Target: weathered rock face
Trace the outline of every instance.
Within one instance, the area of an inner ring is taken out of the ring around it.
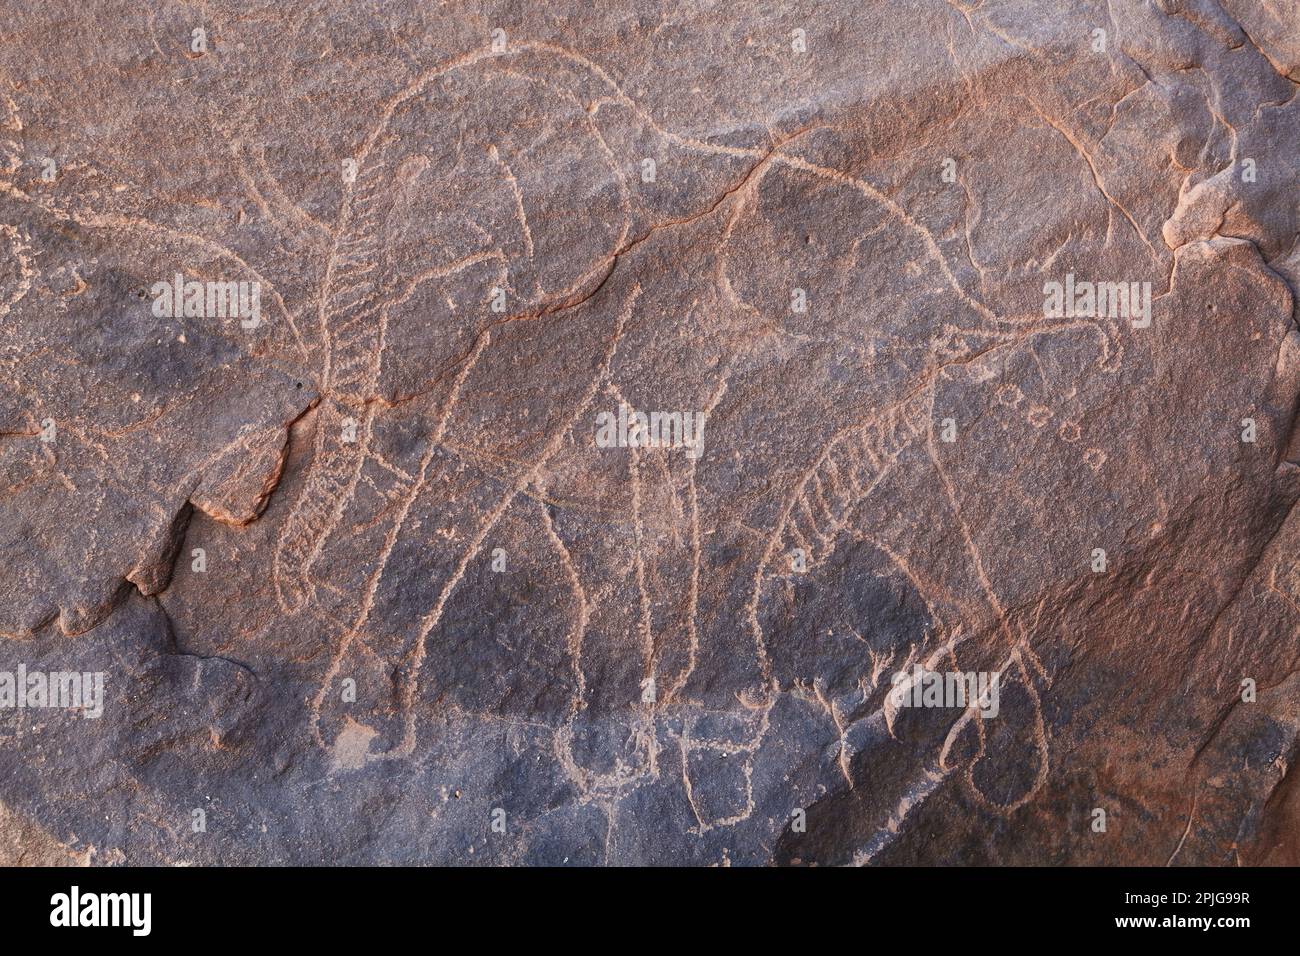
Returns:
[[[1300,863],[1300,796],[1289,773],[1300,732],[1299,334],[1300,8],[1293,0],[743,4],[355,4],[98,7],[52,0],[12,14],[0,50],[0,455],[0,798],[6,860],[112,863]],[[962,698],[949,674],[971,675],[983,698]],[[79,710],[59,672],[83,674]]]

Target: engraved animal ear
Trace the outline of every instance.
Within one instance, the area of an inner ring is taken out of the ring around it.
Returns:
[[[406,157],[398,166],[394,178],[397,183],[404,186],[411,184],[423,174],[430,166],[430,160],[424,154]]]

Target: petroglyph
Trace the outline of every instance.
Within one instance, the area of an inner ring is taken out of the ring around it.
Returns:
[[[251,21],[221,1],[203,11],[211,47],[191,58],[179,12],[113,37],[139,71],[43,71],[0,49],[0,457],[7,584],[0,606],[0,666],[92,671],[112,659],[99,748],[114,759],[106,805],[49,814],[88,755],[65,726],[0,732],[0,801],[70,855],[126,850],[130,862],[202,862],[990,863],[1228,861],[1218,826],[1281,782],[1276,774],[1165,807],[1187,778],[1226,773],[1239,740],[1294,739],[1294,700],[1277,690],[1296,666],[1296,453],[1297,111],[1294,43],[1270,18],[1209,17],[1126,0],[1034,10],[903,1],[798,14],[667,6],[495,21],[401,2],[368,11],[327,2],[335,27],[276,11]],[[999,706],[900,707],[888,697],[895,674],[913,668],[999,675]],[[165,808],[201,790],[259,821],[259,834],[194,851]],[[149,289],[178,275],[212,289],[257,290],[257,315],[150,308]],[[1121,847],[1095,839],[1077,809],[1121,798],[1131,807]],[[144,88],[189,132],[163,159]],[[1231,846],[1262,858],[1288,844],[1262,819]],[[686,435],[684,440],[629,441],[619,410]],[[1231,705],[1244,676],[1271,696],[1253,713]],[[40,15],[22,13],[16,33],[36,44]],[[518,823],[484,831],[491,809]],[[22,760],[39,739],[47,769]]]

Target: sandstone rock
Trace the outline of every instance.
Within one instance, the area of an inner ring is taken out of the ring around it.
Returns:
[[[0,706],[5,675],[103,675],[102,713],[17,698],[0,709],[0,832],[22,834],[6,857],[103,863],[818,864],[1235,864],[1300,862],[1299,800],[1290,773],[1300,731],[1300,444],[1294,430],[1300,371],[1295,292],[1300,286],[1300,10],[1294,0],[744,4],[322,4],[96,9],[54,0],[14,13],[0,57],[0,466]],[[931,674],[998,675],[997,699],[914,707],[909,684]],[[663,442],[637,444],[637,413]]]

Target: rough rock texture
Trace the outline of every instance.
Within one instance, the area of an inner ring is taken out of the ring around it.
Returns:
[[[1300,863],[1300,794],[1292,772],[1300,729],[1300,444],[1294,430],[1300,371],[1295,295],[1300,286],[1300,6],[1293,0],[911,0],[801,3],[239,3],[8,2],[0,30],[0,670],[103,672],[103,716],[62,708],[0,708],[0,859],[21,862],[158,863]],[[890,676],[913,667],[1001,674],[1000,712],[895,706]],[[596,415],[628,408],[707,414],[699,447],[601,447]],[[259,282],[262,321],[157,315],[155,283]],[[1150,324],[1111,314],[1050,316],[1043,292],[1069,275],[1078,281],[1151,283]]]

